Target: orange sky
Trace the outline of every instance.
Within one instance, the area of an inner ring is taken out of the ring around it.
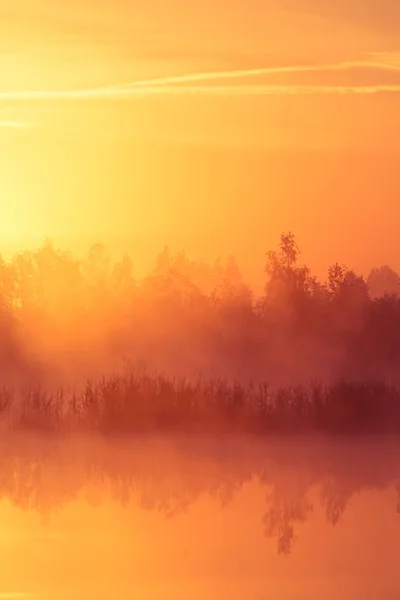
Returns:
[[[251,279],[262,269],[265,251],[276,245],[281,230],[295,231],[307,262],[320,273],[331,261],[342,261],[365,272],[374,265],[386,262],[400,269],[397,224],[400,141],[400,41],[400,4],[394,0],[349,1],[315,0],[216,1],[158,0],[148,3],[131,0],[2,0],[0,10],[0,232],[4,252],[41,242],[45,236],[78,250],[101,238],[110,248],[136,256],[139,266],[166,244],[206,259],[234,252]]]

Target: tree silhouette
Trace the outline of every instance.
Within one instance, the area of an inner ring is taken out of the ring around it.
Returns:
[[[386,295],[393,295],[391,294],[400,295],[400,276],[392,269],[389,266],[385,265],[380,267],[372,269],[367,279],[367,283],[370,293],[373,298],[378,298]]]

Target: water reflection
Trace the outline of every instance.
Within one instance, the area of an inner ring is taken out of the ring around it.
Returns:
[[[110,498],[128,509],[134,500],[144,511],[157,511],[169,519],[186,512],[202,497],[211,496],[223,510],[232,505],[245,486],[252,486],[264,495],[263,507],[259,516],[259,523],[265,536],[275,540],[277,552],[282,555],[290,555],[305,523],[311,519],[316,509],[322,510],[327,524],[333,527],[340,525],[347,507],[355,495],[368,490],[391,490],[397,494],[392,510],[400,513],[400,444],[391,438],[322,440],[300,438],[293,441],[282,439],[265,441],[255,438],[147,438],[131,440],[108,440],[81,438],[62,440],[43,437],[29,438],[14,436],[2,438],[0,458],[0,496],[18,508],[39,513],[44,523],[48,523],[52,516],[63,507],[83,497],[91,507],[97,507]]]

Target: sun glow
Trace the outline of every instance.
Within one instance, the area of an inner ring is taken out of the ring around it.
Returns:
[[[34,186],[30,185],[29,174],[22,163],[19,163],[17,158],[9,147],[9,154],[4,159],[4,153],[0,166],[0,235],[2,242],[2,251],[9,249],[10,247],[23,246],[34,241],[39,241],[46,235],[45,222],[45,213],[40,206],[40,201],[35,193]]]

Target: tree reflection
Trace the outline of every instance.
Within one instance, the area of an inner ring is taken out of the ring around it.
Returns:
[[[346,485],[341,484],[341,482],[330,477],[322,482],[320,491],[321,503],[325,511],[326,519],[328,523],[334,526],[338,524],[345,510],[351,495]]]
[[[296,538],[295,529],[295,525],[305,523],[308,517],[313,512],[313,506],[303,497],[289,499],[283,498],[278,494],[274,493],[267,495],[267,504],[271,504],[263,517],[266,537],[273,537],[277,538],[277,546],[279,554],[289,555],[292,549],[292,545]]]
[[[400,514],[400,474],[399,447],[376,440],[361,449],[355,444],[347,449],[347,461],[343,461],[343,448],[313,442],[288,448],[283,443],[225,440],[214,444],[210,439],[197,441],[188,439],[183,443],[166,440],[106,443],[102,441],[54,441],[45,438],[25,440],[11,436],[1,442],[0,457],[0,499],[6,499],[21,510],[37,512],[46,523],[57,510],[69,503],[81,498],[93,507],[99,506],[107,497],[127,507],[135,500],[143,510],[162,512],[169,519],[189,510],[201,496],[208,496],[216,500],[222,509],[232,502],[243,487],[252,482],[267,489],[265,511],[260,520],[265,536],[276,540],[278,553],[286,556],[291,553],[300,529],[312,516],[317,503],[329,524],[338,525],[353,494],[369,489],[383,490],[393,487],[397,494],[397,510]]]
[[[400,515],[400,480],[396,485],[396,489],[398,498],[397,499],[397,503],[396,507],[397,513],[399,513]]]

